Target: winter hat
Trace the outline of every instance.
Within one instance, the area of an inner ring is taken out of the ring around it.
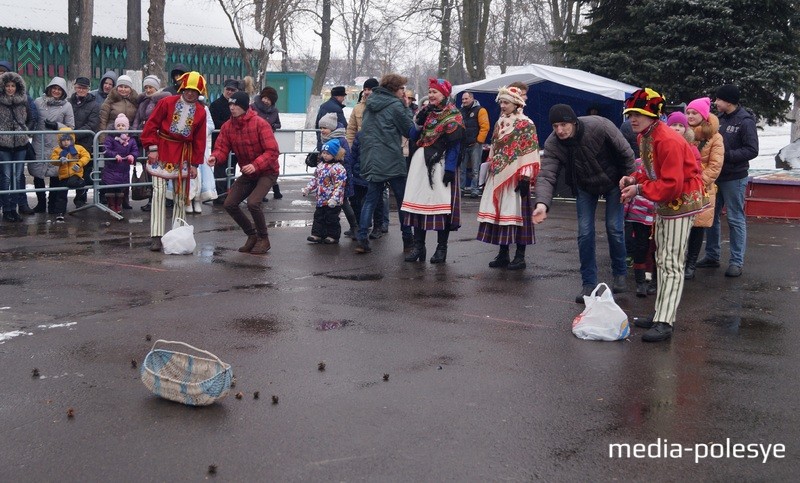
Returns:
[[[161,89],[161,82],[159,78],[157,76],[153,75],[149,75],[144,78],[143,82],[143,86],[151,86],[157,89]]]
[[[9,72],[13,72],[13,67],[11,63],[9,61],[5,60],[1,60],[0,63],[0,69],[5,69],[5,71]]]
[[[692,101],[687,105],[686,110],[691,109],[697,111],[701,115],[703,119],[707,121],[709,119],[711,99],[708,97],[702,97],[704,98],[699,98]]]
[[[566,104],[557,104],[552,106],[549,112],[549,120],[550,124],[563,123],[577,123],[577,117],[572,107]]]
[[[273,106],[278,102],[278,93],[274,88],[270,86],[266,86],[261,92],[259,96],[261,98],[267,97]]]
[[[687,129],[689,129],[688,121],[686,116],[683,112],[679,111],[675,111],[668,116],[666,123],[668,126],[672,126],[674,124],[681,124]]]
[[[501,100],[505,100],[518,106],[522,108],[525,104],[525,101],[523,97],[522,91],[517,87],[512,86],[508,87],[503,86],[499,88],[497,96],[495,100],[499,103]]]
[[[124,129],[129,129],[130,125],[129,119],[127,117],[124,113],[119,113],[117,117],[116,117],[114,121],[114,125],[115,129],[119,124],[124,125]]]
[[[242,91],[238,91],[233,93],[229,99],[229,104],[234,104],[240,107],[245,111],[248,111],[250,102],[249,96],[246,92]]]
[[[368,78],[363,84],[363,88],[366,89],[374,89],[379,86],[379,82],[377,79],[373,78]]]
[[[336,86],[331,89],[331,96],[333,97],[342,96],[346,96],[346,90],[344,86]]]
[[[133,83],[132,78],[126,75],[120,75],[117,79],[116,85],[119,86],[127,86],[131,88],[133,87]]]
[[[322,152],[327,152],[331,154],[335,157],[338,153],[341,147],[339,139],[334,138],[325,143],[322,147]]]
[[[740,98],[740,93],[739,88],[735,85],[727,84],[722,86],[717,90],[716,97],[732,104],[739,104]]]
[[[335,130],[338,124],[337,115],[332,112],[326,114],[322,116],[318,122],[319,129],[326,129]]]
[[[186,89],[190,89],[198,91],[202,95],[207,97],[206,82],[205,78],[199,73],[195,71],[183,73],[178,80],[179,84],[178,91],[179,93]]]
[[[452,86],[450,82],[445,79],[439,78],[428,78],[428,85],[429,89],[434,89],[442,93],[445,97],[445,98],[449,97],[452,91]]]
[[[86,87],[90,87],[91,83],[89,79],[86,77],[77,77],[75,80],[74,85],[79,86]]]
[[[237,90],[242,90],[239,81],[235,79],[228,79],[224,81],[223,87],[226,88],[231,88]]]
[[[644,88],[636,91],[625,101],[623,114],[626,115],[635,112],[650,117],[657,118],[660,116],[665,100],[658,92],[650,88]]]

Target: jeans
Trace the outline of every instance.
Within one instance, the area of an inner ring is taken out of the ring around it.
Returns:
[[[388,183],[394,193],[398,208],[398,213],[401,225],[402,238],[412,239],[412,231],[410,226],[403,224],[403,217],[400,209],[402,204],[406,180],[404,177],[396,177],[385,181],[377,182],[369,181],[367,191],[361,211],[358,234],[358,240],[363,243],[368,243],[368,230],[375,211],[378,199],[383,193],[385,183]]]
[[[727,207],[727,214],[730,242],[730,265],[743,266],[746,244],[746,218],[744,210],[745,198],[745,192],[747,184],[747,177],[736,180],[717,182],[718,189],[715,208],[713,226],[707,229],[706,258],[719,261],[721,257],[720,245],[721,241],[720,214],[723,208]]]
[[[471,146],[464,147],[464,156],[463,160],[464,164],[461,171],[460,182],[461,189],[467,188],[467,170],[471,169],[471,188],[473,192],[477,192],[479,184],[478,185],[482,153],[482,143],[476,143]]]
[[[596,247],[595,238],[595,213],[599,196],[577,189],[578,243],[582,284],[594,286],[597,284]],[[612,272],[613,276],[627,275],[625,239],[624,235],[623,206],[620,200],[621,193],[619,187],[615,187],[604,194],[606,208],[605,219],[606,230],[609,246],[609,253],[611,260]]]
[[[25,189],[24,182],[20,187],[19,183],[20,173],[24,173],[24,163],[26,152],[26,146],[13,151],[0,150],[0,161],[24,161],[17,163],[0,163],[0,191],[15,189]],[[23,204],[26,193],[0,194],[0,200],[4,212],[16,211],[18,205]]]

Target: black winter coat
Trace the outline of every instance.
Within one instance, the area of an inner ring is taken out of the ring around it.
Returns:
[[[723,136],[724,152],[724,162],[717,182],[724,181],[730,181],[744,178],[748,176],[749,166],[749,161],[759,155],[759,145],[755,117],[747,110],[740,106],[730,114],[722,114],[718,117],[720,122],[719,133]]]
[[[97,102],[94,94],[88,93],[84,98],[79,101],[76,94],[72,94],[69,99],[70,104],[72,105],[75,123],[75,130],[90,130],[95,132],[99,129],[100,115],[100,106]],[[86,133],[76,134],[76,144],[80,145],[92,154],[93,135]]]

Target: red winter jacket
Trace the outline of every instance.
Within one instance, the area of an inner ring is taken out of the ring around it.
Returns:
[[[254,110],[249,109],[245,114],[237,118],[232,117],[223,124],[215,145],[213,155],[217,162],[224,162],[231,151],[236,155],[240,167],[250,164],[256,166],[256,173],[249,177],[256,178],[268,175],[278,176],[280,169],[278,159],[280,152],[272,130],[268,122],[257,115]]]

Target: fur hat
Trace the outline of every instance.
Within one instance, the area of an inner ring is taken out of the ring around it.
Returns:
[[[439,78],[428,78],[428,85],[429,89],[434,89],[442,93],[445,97],[445,98],[449,97],[452,91],[452,86],[450,82],[445,79]]]
[[[326,129],[335,130],[338,124],[338,121],[336,113],[331,112],[324,115],[319,119],[318,123],[318,127],[321,129],[325,128]]]
[[[366,89],[373,89],[379,86],[379,82],[377,79],[373,78],[368,78],[363,84],[363,88]]]
[[[660,94],[654,90],[649,88],[644,88],[636,91],[625,101],[625,108],[622,114],[626,115],[635,112],[651,117],[658,118],[661,113],[666,100]]]
[[[77,77],[75,80],[74,85],[78,86],[89,87],[90,87],[91,84],[90,80],[86,77]]]
[[[124,129],[129,129],[130,125],[130,122],[127,116],[123,113],[119,113],[117,117],[116,117],[114,121],[114,125],[115,129],[119,124],[124,125]]]
[[[563,123],[577,123],[577,117],[572,107],[566,104],[554,104],[549,111],[549,120],[550,124]]]
[[[127,86],[131,88],[133,87],[133,81],[131,77],[126,75],[120,75],[117,79],[116,86]]]
[[[335,157],[338,153],[340,149],[341,145],[338,139],[334,138],[326,142],[322,147],[321,152],[327,152],[331,154]]]
[[[716,95],[717,98],[732,104],[739,104],[740,100],[740,92],[739,88],[735,85],[727,84],[722,86],[717,90]]]
[[[144,78],[143,82],[143,86],[151,86],[155,88],[156,89],[160,89],[161,87],[161,82],[159,78],[157,76],[153,75],[149,75]]]
[[[273,106],[278,102],[278,95],[277,90],[270,86],[266,86],[261,90],[259,97],[262,98],[267,97]]]
[[[501,100],[505,100],[518,106],[522,107],[526,104],[521,91],[518,87],[507,87],[503,86],[498,90],[498,94],[496,98],[496,102],[500,102]]]
[[[346,90],[344,86],[336,86],[331,89],[331,96],[333,97],[346,96]]]
[[[234,104],[240,107],[245,111],[249,110],[250,99],[247,93],[243,91],[237,91],[230,96],[229,100],[229,104]]]
[[[707,121],[709,119],[711,99],[708,97],[702,97],[704,98],[699,98],[692,101],[686,106],[686,110],[691,109],[695,110],[701,115],[703,119]]]
[[[190,89],[198,91],[202,95],[207,97],[206,84],[205,78],[199,73],[195,71],[183,73],[178,80],[179,84],[178,91],[179,93],[186,89]]]
[[[675,111],[668,116],[666,123],[668,126],[672,126],[674,124],[681,124],[687,129],[689,129],[688,121],[686,116],[683,112],[679,111]]]

